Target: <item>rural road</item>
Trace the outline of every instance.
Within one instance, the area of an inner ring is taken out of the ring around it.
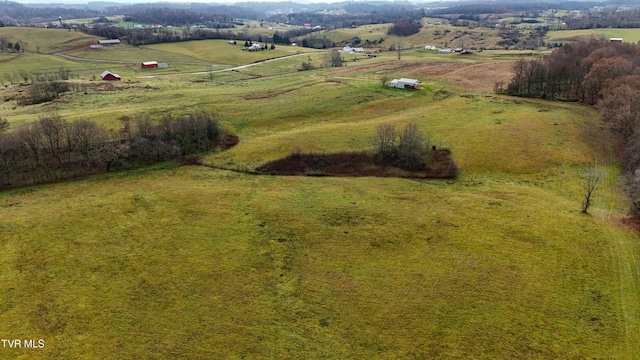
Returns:
[[[286,56],[264,60],[249,64],[236,66],[234,67],[218,70],[205,71],[197,72],[184,73],[172,74],[164,74],[144,76],[140,76],[137,78],[148,78],[167,77],[172,76],[195,75],[202,75],[212,73],[216,73],[232,71],[238,70],[265,63],[301,56],[311,54],[309,53],[300,53],[298,54],[288,55]],[[217,66],[223,66],[221,65],[214,65]]]

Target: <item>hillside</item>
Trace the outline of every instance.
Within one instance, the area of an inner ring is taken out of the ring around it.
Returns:
[[[349,63],[344,67],[299,71],[301,61],[322,64],[324,53],[312,53],[223,72],[202,72],[177,64],[179,71],[151,70],[120,64],[125,80],[111,85],[89,79],[90,74],[105,68],[99,56],[65,60],[87,72],[75,81],[86,86],[45,104],[20,106],[11,98],[0,105],[0,114],[10,122],[10,130],[38,119],[40,113],[53,111],[70,120],[91,119],[116,130],[122,116],[160,118],[200,107],[216,113],[222,126],[242,139],[234,148],[203,156],[204,166],[169,163],[60,183],[23,187],[0,193],[0,332],[13,339],[44,339],[44,349],[0,349],[0,357],[55,358],[190,358],[634,358],[640,356],[640,293],[636,267],[639,254],[637,230],[628,225],[627,205],[620,189],[613,144],[592,108],[577,104],[515,98],[490,93],[495,80],[508,79],[511,61],[521,55],[485,52],[470,56],[433,54],[419,50],[407,50],[399,61],[393,51]],[[370,137],[380,123],[415,124],[437,145],[451,150],[461,176],[447,181],[368,177],[297,177],[254,175],[246,171],[300,150],[311,153],[370,150]],[[204,41],[146,47],[139,51],[161,51],[178,63],[215,64],[222,43]],[[605,176],[589,216],[581,213],[581,177],[595,159]],[[415,77],[423,81],[423,90],[409,91],[382,86],[382,77]],[[141,58],[123,46],[116,60],[135,65]],[[239,54],[225,54],[225,64],[251,64]],[[25,86],[4,84],[4,96],[18,96]],[[51,55],[26,54],[34,59]]]

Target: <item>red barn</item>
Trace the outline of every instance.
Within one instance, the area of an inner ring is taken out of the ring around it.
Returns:
[[[155,61],[151,61],[147,62],[142,62],[141,65],[142,68],[156,68],[158,67],[158,63]]]
[[[106,81],[120,81],[121,79],[121,77],[119,75],[112,73],[108,71],[104,71],[101,75],[101,78]]]

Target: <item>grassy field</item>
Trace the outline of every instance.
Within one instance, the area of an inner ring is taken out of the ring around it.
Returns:
[[[396,47],[402,44],[402,48],[424,48],[425,45],[432,45],[444,48],[453,47],[478,48],[491,48],[495,47],[500,38],[496,36],[497,30],[485,28],[476,28],[472,29],[468,28],[445,25],[425,25],[420,32],[411,36],[401,37],[387,34],[390,24],[376,24],[374,25],[366,25],[355,28],[331,30],[320,34],[325,36],[334,42],[347,41],[356,37],[360,37],[363,46],[367,40],[372,41],[384,41],[372,47],[377,47],[387,49],[392,45]]]
[[[0,331],[4,339],[45,339],[45,349],[0,349],[0,358],[142,358],[399,359],[540,358],[636,358],[640,356],[640,295],[637,270],[638,234],[628,223],[627,206],[620,187],[612,143],[592,108],[574,104],[496,96],[487,91],[500,76],[508,76],[510,55],[498,54],[440,60],[415,50],[400,61],[391,53],[336,69],[295,70],[306,56],[271,62],[229,72],[137,78],[115,84],[86,81],[85,91],[69,93],[53,103],[23,107],[10,100],[0,103],[0,112],[13,126],[38,119],[38,115],[52,110],[71,120],[88,118],[115,129],[122,115],[159,117],[200,107],[217,113],[223,127],[241,136],[239,146],[204,157],[207,164],[230,169],[250,169],[298,149],[317,152],[366,150],[378,123],[415,124],[438,146],[450,147],[461,172],[459,179],[446,181],[379,178],[284,177],[255,175],[201,166],[180,166],[171,163],[63,183],[28,187],[0,193]],[[581,176],[594,160],[606,174],[589,215],[581,214]],[[199,42],[150,46],[150,50],[203,60],[215,54]],[[425,85],[420,92],[383,87],[379,79],[382,75],[418,77]],[[19,93],[18,85],[4,87],[5,96]]]
[[[612,29],[596,29],[574,30],[566,30],[548,31],[546,42],[561,42],[568,41],[587,40],[591,38],[596,38],[603,35],[607,40],[614,37],[623,38],[623,42],[637,43],[640,39],[640,31],[637,29]]]
[[[18,42],[27,52],[38,53],[52,53],[68,49],[74,46],[92,44],[97,43],[98,38],[78,31],[71,31],[60,29],[41,29],[22,27],[0,27],[0,37],[5,37],[9,41],[13,43]]]
[[[151,59],[160,62],[186,62],[232,64],[247,64],[266,59],[294,54],[299,48],[287,46],[279,46],[273,50],[251,52],[242,50],[242,44],[232,45],[223,40],[202,40],[189,42],[159,44],[135,47],[131,46],[116,46],[99,49],[83,49],[69,52],[68,55],[86,59],[117,60],[132,60],[137,63]]]

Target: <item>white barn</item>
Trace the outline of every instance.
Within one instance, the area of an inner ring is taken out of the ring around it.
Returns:
[[[393,79],[388,85],[388,86],[397,88],[406,89],[417,89],[418,87],[421,83],[419,80],[413,79],[403,78],[399,78],[401,79]]]

